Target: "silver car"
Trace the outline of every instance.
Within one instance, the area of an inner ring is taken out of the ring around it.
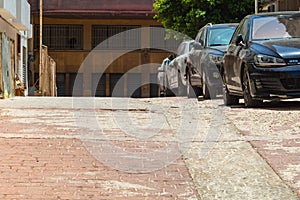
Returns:
[[[187,83],[186,79],[187,67],[187,62],[188,54],[191,50],[193,46],[194,42],[194,40],[187,40],[189,41],[185,41],[180,44],[177,50],[177,54],[178,56],[172,60],[166,69],[165,74],[166,75],[165,79],[166,88],[168,89],[167,92],[170,90],[170,94],[181,96],[185,96],[187,93]]]
[[[165,96],[167,95],[166,78],[166,73],[165,75],[168,66],[169,66],[170,63],[172,59],[172,58],[171,54],[170,56],[164,59],[161,65],[158,69],[157,81],[159,86],[158,89],[158,96],[163,97],[161,96]]]

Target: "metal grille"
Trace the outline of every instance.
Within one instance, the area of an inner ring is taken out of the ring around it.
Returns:
[[[49,49],[66,50],[64,49],[75,50],[82,50],[83,48],[83,25],[72,25],[68,24],[64,25],[57,25],[45,24],[47,25],[43,25],[43,44],[47,45]],[[35,48],[39,48],[39,25],[35,25],[35,38]]]
[[[139,49],[141,45],[141,32],[139,28],[142,26],[134,25],[127,26],[119,25],[93,25],[92,28],[92,47],[94,48],[96,47],[100,49]],[[125,32],[123,31],[129,31],[127,32],[123,33]]]
[[[27,50],[24,46],[23,48],[23,52],[22,50],[23,55],[22,58],[23,56],[22,61],[22,81],[25,86],[27,85],[27,77],[26,79],[27,75],[27,65],[26,67],[27,59]]]
[[[281,79],[282,85],[283,83],[284,88],[289,89],[295,89],[299,90],[300,88],[300,78],[291,78],[287,79]]]

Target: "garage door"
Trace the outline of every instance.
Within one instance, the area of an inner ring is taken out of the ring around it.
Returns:
[[[142,84],[141,78],[141,74],[139,73],[131,73],[127,75],[127,96],[135,98],[141,97],[141,82]]]
[[[101,97],[105,97],[106,95],[106,74],[102,74],[98,73],[99,74],[93,74],[92,77],[92,96]]]
[[[69,88],[68,95],[71,96],[83,96],[83,74],[79,73],[70,73],[69,76],[69,84],[70,90]],[[75,79],[76,81],[76,85],[74,85],[75,83]]]
[[[64,73],[57,73],[56,76],[57,92],[57,96],[66,96],[66,74]]]
[[[157,97],[158,95],[158,87],[159,87],[157,83],[157,73],[154,73],[150,74],[150,83],[151,81],[150,86],[150,97]]]
[[[110,80],[109,78],[110,86],[110,96],[117,97],[124,97],[124,79],[122,78],[123,74],[121,73],[114,73],[110,74]]]

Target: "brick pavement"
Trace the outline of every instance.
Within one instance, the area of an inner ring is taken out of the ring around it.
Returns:
[[[133,103],[127,107],[118,101],[111,107],[112,100],[108,98],[100,99],[91,103],[91,99],[84,99],[78,102],[73,102],[71,98],[27,98],[4,99],[0,101],[1,116],[0,137],[0,199],[185,199],[298,199],[292,189],[297,192],[298,184],[298,148],[299,140],[294,138],[299,136],[288,131],[279,131],[286,141],[270,140],[274,138],[278,138],[278,134],[272,134],[279,126],[266,129],[268,119],[256,117],[257,122],[250,123],[245,119],[251,115],[260,116],[264,113],[270,117],[269,121],[275,117],[282,117],[280,112],[269,113],[248,109],[236,108],[232,109],[223,107],[219,101],[216,105],[211,105],[210,101],[200,102],[184,98],[132,99]],[[175,154],[172,162],[165,166],[157,162],[169,159],[164,157],[152,162],[154,166],[147,166],[149,160],[144,161],[150,172],[138,173],[138,169],[132,173],[127,173],[126,168],[133,165],[134,156],[150,151],[166,148],[175,140],[186,139],[179,136],[173,137],[177,130],[183,131],[183,135],[193,137],[181,143],[188,146],[181,157]],[[108,153],[99,147],[105,147],[105,141],[122,150],[119,156],[123,156],[128,159],[128,163],[123,161],[117,166],[109,166],[101,156],[106,155],[106,159],[117,160],[115,148]],[[132,123],[156,133],[152,135],[141,135],[126,125],[130,117],[137,119]],[[163,117],[169,119],[160,127],[154,126],[151,121],[155,120],[152,116],[161,119],[157,113],[157,109],[163,109]],[[277,163],[275,151],[281,151],[280,156],[292,155],[281,150],[282,145],[295,147],[287,149],[294,154]],[[182,125],[182,105],[186,106],[191,120]],[[289,113],[290,118],[282,121],[287,127],[292,125],[291,121],[297,119],[297,114]],[[226,119],[214,118],[216,108],[225,113]],[[96,118],[99,124],[95,127],[89,122],[89,117]],[[193,130],[194,126],[188,127],[195,120],[199,121],[197,129]],[[100,124],[102,131],[100,135],[96,130]],[[256,126],[264,120],[265,126]],[[196,105],[199,109],[193,110],[188,108],[196,108],[190,105]],[[142,125],[151,123],[149,128]],[[297,124],[292,128],[297,131]],[[125,150],[129,155],[122,155]],[[129,111],[131,115],[124,115]],[[181,130],[180,126],[187,126]],[[194,135],[189,135],[190,130]],[[289,139],[294,139],[292,143]]]
[[[5,100],[1,101],[0,154],[1,159],[0,168],[0,199],[102,199],[198,199],[198,195],[193,184],[192,179],[181,156],[169,165],[148,173],[128,173],[116,170],[103,164],[88,151],[78,135],[78,127],[72,113],[72,101],[65,99],[56,100],[52,99],[22,99]],[[140,151],[147,147],[129,140],[121,142],[116,141],[121,147]],[[104,108],[100,113],[106,118],[112,112]],[[113,128],[113,124],[106,124],[112,127],[110,134],[122,134]],[[160,143],[153,145],[156,149]]]
[[[126,199],[196,199],[195,192],[188,171],[182,160],[178,160],[173,164],[167,167],[152,173],[144,174],[130,174],[114,170],[104,165],[91,156],[85,149],[80,141],[76,139],[52,139],[8,138],[2,138],[0,143],[1,149],[0,186],[0,198],[3,199]]]

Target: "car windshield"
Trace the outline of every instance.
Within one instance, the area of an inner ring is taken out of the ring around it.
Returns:
[[[255,40],[278,39],[283,38],[297,37],[300,37],[300,17],[293,17],[292,15],[286,16],[281,16],[283,15],[279,16],[273,16],[261,17],[253,19],[252,39]]]
[[[210,29],[208,36],[208,46],[219,46],[228,45],[232,36],[234,31],[235,31],[235,27],[231,26],[233,27],[218,28],[214,29]]]

